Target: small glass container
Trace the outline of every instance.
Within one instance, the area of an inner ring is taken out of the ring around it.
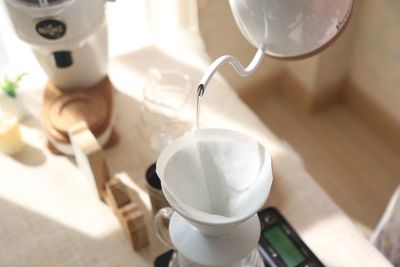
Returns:
[[[193,104],[191,100],[195,90],[191,80],[188,75],[180,71],[152,69],[149,72],[143,88],[143,102],[141,108],[141,118],[142,124],[141,131],[146,141],[150,144],[151,148],[159,152],[174,139],[192,128],[192,123],[188,122],[186,118],[193,118],[193,115],[188,115],[191,109],[184,108],[188,105]]]

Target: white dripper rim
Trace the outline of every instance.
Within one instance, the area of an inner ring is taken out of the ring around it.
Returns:
[[[258,211],[266,201],[272,182],[271,159],[267,150],[256,141],[246,135],[226,129],[201,129],[199,132],[192,131],[176,139],[163,150],[158,159],[156,170],[161,181],[164,194],[171,206],[185,218],[200,224],[210,224],[214,225],[231,224],[245,220]]]

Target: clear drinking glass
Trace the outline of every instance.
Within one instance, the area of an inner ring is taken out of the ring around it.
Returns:
[[[182,72],[173,70],[168,70],[152,69],[148,72],[148,76],[145,81],[143,89],[143,101],[141,109],[142,129],[143,136],[149,143],[153,149],[160,152],[163,148],[175,138],[181,135],[192,128],[192,122],[187,121],[187,117],[194,117],[187,114],[191,109],[184,108],[191,104],[191,100],[194,94],[194,87],[188,75]]]

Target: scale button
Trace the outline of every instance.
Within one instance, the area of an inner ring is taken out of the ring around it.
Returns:
[[[292,232],[286,225],[282,225],[282,227],[286,234],[291,235],[291,231]]]
[[[278,255],[272,247],[267,247],[269,252],[272,257],[274,257],[274,258],[278,256]]]
[[[303,246],[301,249],[301,251],[305,256],[309,257],[310,255],[308,251],[307,252],[307,248],[306,250]]]
[[[267,224],[272,224],[276,222],[276,216],[272,214],[267,214],[264,218],[264,222]]]

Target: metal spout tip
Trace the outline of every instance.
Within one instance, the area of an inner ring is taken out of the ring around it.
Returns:
[[[198,89],[197,87],[197,92],[198,96],[202,97],[204,94],[205,88],[204,90],[204,85],[203,84],[199,84]]]

